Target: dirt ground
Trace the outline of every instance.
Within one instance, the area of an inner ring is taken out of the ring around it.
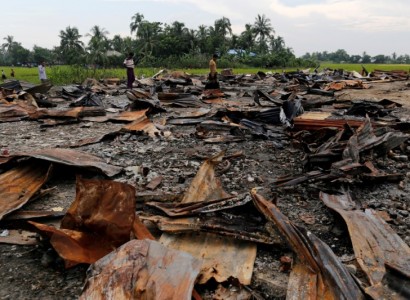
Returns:
[[[230,193],[245,193],[256,186],[267,199],[277,198],[278,206],[282,212],[298,225],[305,227],[326,242],[341,260],[352,269],[356,270],[351,242],[344,223],[319,200],[319,191],[327,187],[322,184],[305,184],[284,188],[274,188],[273,183],[277,176],[302,173],[304,153],[289,141],[284,149],[279,149],[269,140],[248,140],[243,142],[224,144],[208,144],[195,137],[195,126],[170,126],[174,139],[161,138],[153,139],[143,135],[123,134],[114,139],[77,148],[103,158],[111,164],[124,167],[125,171],[112,179],[136,186],[137,192],[143,193],[147,182],[159,175],[164,177],[159,189],[167,193],[179,194],[186,190],[204,158],[226,149],[228,154],[241,150],[244,155],[231,161],[232,165],[221,177],[224,189]],[[47,245],[22,246],[0,244],[0,299],[75,299],[80,295],[88,266],[79,266],[66,270],[52,249]],[[62,147],[68,143],[110,132],[120,127],[118,123],[85,122],[44,128],[37,121],[21,121],[0,124],[0,148],[13,152],[42,148]],[[387,212],[391,219],[390,224],[408,245],[410,245],[410,187],[409,182],[410,166],[408,161],[398,162],[388,158],[380,158],[374,163],[381,169],[408,174],[401,186],[392,183],[364,186],[351,186],[351,192],[355,200],[363,206]],[[258,252],[250,288],[266,299],[285,299],[289,273],[279,272],[280,256],[292,256],[292,252],[286,245],[274,246],[258,245]],[[367,90],[346,89],[336,93],[338,99],[376,100],[389,99],[405,105],[396,112],[403,120],[409,119],[410,99],[410,88],[408,80],[388,83],[377,83]],[[56,187],[50,194],[24,206],[25,210],[61,210],[66,211],[75,197],[75,169],[56,169],[56,176],[46,184],[47,188]],[[133,172],[133,166],[145,167],[148,171],[146,178]],[[165,117],[164,113],[155,116],[154,121]],[[198,287],[206,296],[206,287]],[[244,215],[250,207],[244,207]]]

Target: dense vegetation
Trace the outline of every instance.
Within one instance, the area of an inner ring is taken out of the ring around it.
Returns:
[[[295,57],[292,49],[286,46],[283,37],[276,35],[270,19],[263,15],[257,15],[253,24],[245,24],[244,30],[239,34],[232,33],[230,20],[225,17],[215,20],[213,26],[200,25],[197,29],[188,29],[183,22],[176,21],[171,24],[147,21],[142,14],[137,13],[131,18],[130,29],[131,36],[125,38],[115,34],[112,39],[108,38],[109,31],[95,24],[84,36],[89,38],[88,43],[84,44],[78,28],[69,26],[59,32],[60,44],[52,49],[45,48],[35,45],[32,50],[26,49],[10,35],[3,38],[4,42],[0,48],[0,65],[14,66],[35,65],[43,61],[48,64],[85,66],[95,69],[103,69],[121,66],[125,55],[130,51],[135,52],[139,67],[178,68],[202,68],[207,66],[210,56],[214,53],[218,53],[221,57],[218,63],[218,67],[243,68],[249,67],[268,68],[281,68],[290,67],[301,68],[317,66],[320,62],[349,63],[373,63],[410,64],[410,55],[397,56],[394,52],[391,56],[379,55],[372,57],[365,52],[361,55],[349,55],[345,50],[341,49],[334,52],[321,52],[307,53],[299,58]]]
[[[98,67],[107,67],[121,65],[125,54],[130,51],[134,52],[140,66],[176,68],[200,68],[206,66],[212,53],[218,53],[221,57],[218,66],[223,67],[244,67],[248,66],[259,67],[267,66],[272,67],[283,67],[288,66],[305,67],[313,63],[296,57],[291,48],[287,47],[283,38],[276,35],[269,18],[264,15],[258,15],[253,24],[246,24],[243,32],[237,35],[232,33],[230,19],[223,17],[215,21],[213,26],[200,26],[196,29],[188,29],[183,22],[176,21],[171,24],[147,21],[142,14],[137,13],[131,18],[130,29],[131,37],[123,37],[115,35],[109,40],[107,30],[97,25],[92,27],[89,33],[85,34],[90,39],[86,45],[81,41],[82,35],[76,27],[69,26],[59,32],[60,45],[50,49],[45,48],[35,45],[32,50],[26,49],[10,35],[5,37],[0,52],[0,65],[21,65],[45,61],[50,64],[87,65]]]

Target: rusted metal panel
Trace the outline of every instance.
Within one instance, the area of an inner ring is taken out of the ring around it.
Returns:
[[[66,229],[58,229],[53,226],[51,226],[31,221],[27,222],[36,227],[42,235],[47,235],[50,239],[50,243],[59,255],[59,256],[64,259],[66,269],[81,263],[91,264],[103,257],[115,249],[115,247],[107,240],[102,237],[95,234]]]
[[[195,177],[192,181],[181,202],[182,203],[209,201],[230,198],[232,196],[223,190],[222,185],[220,181],[216,176],[214,168],[219,163],[223,160],[226,151],[223,151],[208,159],[202,164]]]
[[[40,190],[40,189],[48,179],[51,169],[51,164],[42,162],[28,162],[12,169],[0,175],[0,220],[6,215],[20,208],[30,200],[34,194]]]
[[[122,131],[140,132],[144,132],[150,136],[153,137],[160,135],[160,131],[156,127],[150,120],[146,115],[146,110],[144,111],[140,111],[142,112],[138,117],[138,118],[131,123],[126,125],[122,127]]]
[[[121,172],[122,168],[105,163],[103,159],[88,153],[80,151],[70,149],[58,148],[49,148],[45,149],[34,150],[29,152],[18,152],[10,155],[15,158],[22,157],[32,157],[38,159],[65,165],[83,168],[94,169],[101,171],[110,177],[115,175]]]
[[[202,284],[213,278],[218,282],[223,282],[227,280],[231,277],[238,279],[241,284],[248,285],[251,283],[254,262],[256,257],[257,244],[237,240],[210,233],[185,233],[177,235],[163,234],[160,239],[161,243],[170,248],[190,253],[194,257],[203,259],[200,275],[197,283]]]
[[[88,276],[87,281],[80,299],[152,299],[163,300],[174,299],[191,300],[195,280],[200,270],[201,262],[197,259],[186,253],[164,247],[158,242],[147,240],[132,240],[98,261],[91,266],[88,272]]]
[[[76,198],[67,212],[61,223],[61,228],[89,232],[94,232],[110,240],[112,245],[117,247],[129,240],[131,230],[135,216],[135,188],[128,184],[107,180],[85,179],[77,178],[76,191]]]
[[[330,248],[330,247],[310,232],[303,228],[295,226],[287,217],[283,215],[275,205],[257,194],[255,190],[251,191],[255,205],[266,218],[273,222],[287,241],[300,260],[316,278],[316,285],[313,278],[303,279],[306,287],[297,291],[293,290],[291,296],[295,299],[363,299],[363,294],[347,270]],[[308,270],[303,268],[296,271],[306,275],[295,274],[296,278],[306,276]]]
[[[267,231],[265,224],[257,224],[246,218],[236,218],[233,216],[227,216],[224,218],[216,216],[214,217],[207,217],[203,215],[189,218],[170,218],[159,216],[149,216],[151,217],[140,216],[143,221],[147,220],[154,223],[162,232],[172,233],[195,232],[208,232],[231,237],[241,240],[267,244],[280,244],[282,241],[278,235],[274,236],[271,232]],[[233,217],[229,220],[225,220],[230,217]]]
[[[173,217],[182,216],[194,215],[203,213],[207,213],[217,211],[224,210],[235,207],[244,205],[250,201],[251,201],[250,197],[246,197],[246,195],[235,197],[230,195],[226,198],[219,199],[207,201],[198,202],[176,203],[150,202],[145,203],[150,206],[155,207],[165,212],[169,216]]]
[[[291,300],[310,299],[308,300],[320,299],[319,295],[324,295],[323,282],[317,282],[321,279],[315,273],[310,270],[308,266],[298,261],[293,265],[290,275],[287,289],[286,298],[287,300]]]
[[[25,109],[18,105],[14,104],[13,105],[7,104],[1,104],[0,102],[0,122],[10,122],[23,120],[28,118],[29,116],[28,112]]]
[[[203,264],[201,270],[200,283],[206,283],[211,277],[220,282],[226,281],[230,277],[236,278],[243,284],[248,285],[251,281],[253,266],[256,256],[256,244],[237,240],[209,233],[186,233],[177,235],[173,235],[164,233],[159,240],[169,247],[190,253],[195,257],[203,259]],[[224,151],[204,161],[183,198],[181,203],[200,202],[208,201],[230,197],[230,195],[223,190],[220,180],[216,176],[214,168],[217,164],[223,160]]]
[[[380,285],[386,273],[385,263],[395,264],[410,274],[410,248],[380,216],[371,209],[362,210],[356,209],[356,205],[349,194],[345,193],[334,195],[322,192],[320,194],[321,200],[330,208],[340,214],[347,224],[353,247],[357,260],[362,269],[366,274],[371,285],[372,286]],[[395,293],[392,289],[390,292]]]
[[[117,247],[129,241],[131,233],[133,229],[135,214],[135,188],[127,184],[113,181],[103,180],[89,180],[78,178],[76,189],[76,198],[61,223],[61,229],[33,222],[29,222],[37,227],[40,231],[51,237],[50,242],[58,253],[65,261],[67,268],[79,263],[92,263],[104,256]]]

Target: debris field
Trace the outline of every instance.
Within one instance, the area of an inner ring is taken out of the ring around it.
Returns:
[[[351,72],[340,70],[306,70],[282,73],[235,74],[227,68],[219,76],[221,89],[205,89],[206,77],[162,70],[150,78],[137,79],[132,90],[127,90],[124,82],[116,78],[102,80],[88,79],[80,85],[55,86],[14,81],[8,81],[0,85],[0,277],[0,299],[331,299],[408,299],[410,295],[410,164],[410,85],[408,71]]]

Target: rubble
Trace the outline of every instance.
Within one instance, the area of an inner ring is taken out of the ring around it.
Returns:
[[[205,90],[206,77],[164,70],[151,78],[136,80],[134,90],[127,90],[120,79],[112,78],[101,81],[87,79],[83,84],[60,87],[38,86],[11,81],[0,85],[0,255],[0,272],[5,280],[0,286],[0,297],[14,297],[108,298],[249,299],[305,298],[320,299],[406,298],[409,294],[409,174],[408,157],[410,153],[407,72],[374,72],[363,75],[342,70],[302,71],[278,73],[236,74],[231,70],[223,70],[219,90]],[[43,279],[41,274],[51,274],[56,280]],[[29,282],[43,287],[30,290]],[[90,268],[86,274],[83,264]]]

